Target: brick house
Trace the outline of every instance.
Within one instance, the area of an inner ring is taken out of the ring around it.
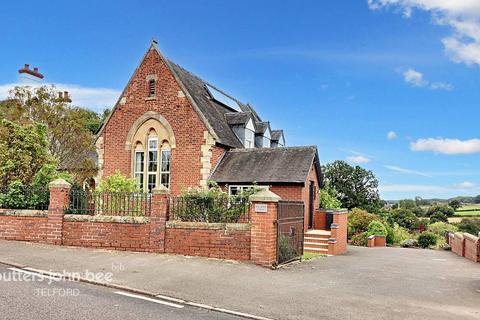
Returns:
[[[98,132],[96,140],[99,170],[96,182],[118,170],[125,175],[136,179],[140,188],[148,192],[160,184],[169,189],[172,195],[178,195],[187,187],[206,187],[209,180],[215,181],[231,194],[255,184],[266,187],[286,200],[301,200],[305,202],[305,228],[311,227],[314,209],[319,207],[318,191],[321,185],[320,163],[316,147],[286,147],[283,130],[272,130],[269,122],[262,119],[251,105],[242,103],[164,57],[153,41],[118,100],[111,114]]]

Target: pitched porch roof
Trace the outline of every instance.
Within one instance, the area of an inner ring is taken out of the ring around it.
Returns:
[[[253,183],[292,184],[305,184],[312,165],[315,166],[318,180],[321,184],[321,177],[320,164],[316,146],[308,146],[306,147],[290,147],[268,148],[242,149],[231,150],[226,153],[211,175],[210,179],[218,183]]]

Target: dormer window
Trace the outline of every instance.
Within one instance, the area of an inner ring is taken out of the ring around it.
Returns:
[[[155,97],[155,81],[154,79],[150,79],[149,82],[149,97]]]

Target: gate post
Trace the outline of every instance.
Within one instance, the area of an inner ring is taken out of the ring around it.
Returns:
[[[45,242],[50,244],[61,245],[63,241],[63,232],[64,210],[68,207],[69,201],[69,192],[72,185],[66,181],[62,179],[56,179],[48,184],[50,194],[48,212],[48,216],[46,230],[46,237]]]
[[[251,260],[256,264],[268,267],[272,267],[276,262],[277,258],[277,228],[276,223],[277,217],[278,203],[281,199],[278,195],[268,190],[262,190],[252,195],[251,195],[249,199],[251,203],[250,209],[251,223],[251,253],[250,251]]]
[[[152,190],[152,204],[150,212],[150,224],[149,247],[148,251],[153,252],[165,253],[165,242],[166,222],[168,213],[169,195],[169,190],[162,186],[160,186]]]

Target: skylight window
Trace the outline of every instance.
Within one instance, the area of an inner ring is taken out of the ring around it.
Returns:
[[[216,89],[207,84],[206,86],[209,92],[213,99],[222,104],[235,110],[240,112],[242,111],[238,103],[234,100]]]

